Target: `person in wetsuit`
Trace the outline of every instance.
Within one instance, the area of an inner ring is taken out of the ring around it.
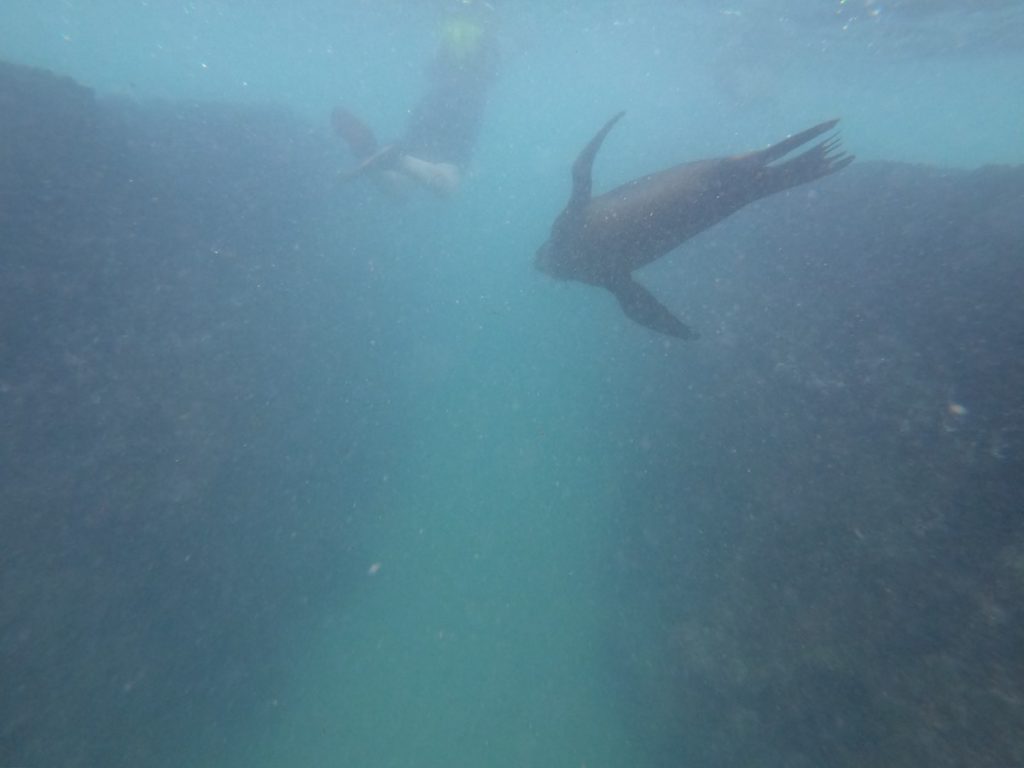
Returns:
[[[337,107],[332,116],[334,127],[360,163],[354,171],[342,173],[348,179],[371,171],[392,186],[411,181],[444,196],[458,189],[462,173],[469,161],[479,132],[489,89],[497,73],[497,46],[486,19],[487,4],[462,1],[456,11],[447,18],[442,29],[441,45],[428,70],[428,88],[412,110],[405,132],[395,143],[380,148],[371,129],[345,107]]]

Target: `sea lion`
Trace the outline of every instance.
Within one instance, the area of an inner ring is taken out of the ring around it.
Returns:
[[[855,159],[839,150],[839,137],[830,137],[793,159],[774,165],[770,164],[837,125],[838,119],[822,123],[760,151],[729,157],[686,163],[629,182],[595,198],[591,194],[593,161],[607,134],[624,113],[620,112],[607,122],[580,153],[572,168],[573,187],[569,202],[552,226],[550,237],[537,252],[534,266],[555,278],[582,282],[610,289],[629,318],[656,331],[683,339],[694,339],[698,335],[676,317],[631,276],[633,271],[654,261],[751,202],[839,171]]]

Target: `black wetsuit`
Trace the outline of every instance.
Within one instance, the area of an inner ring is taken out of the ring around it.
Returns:
[[[431,65],[429,75],[430,83],[427,91],[414,108],[405,133],[400,142],[402,152],[432,162],[445,162],[464,167],[470,158],[481,124],[489,87],[497,73],[497,48],[492,35],[484,32],[474,51],[460,57],[451,51],[442,49]]]

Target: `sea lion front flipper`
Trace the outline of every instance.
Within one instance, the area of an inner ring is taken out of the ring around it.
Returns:
[[[628,274],[606,286],[616,296],[622,309],[629,318],[638,323],[659,332],[685,340],[694,340],[699,338],[698,334],[676,317],[645,288],[634,280]]]
[[[615,124],[625,113],[621,111],[607,122],[591,140],[581,152],[574,163],[572,170],[573,190],[566,210],[578,210],[590,203],[592,184],[592,166],[595,158],[605,138]]]

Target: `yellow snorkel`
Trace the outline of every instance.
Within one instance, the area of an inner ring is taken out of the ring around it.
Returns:
[[[465,17],[455,17],[446,21],[442,28],[442,49],[446,56],[457,62],[461,62],[473,57],[479,49],[484,36],[484,30],[482,26],[474,21]]]

